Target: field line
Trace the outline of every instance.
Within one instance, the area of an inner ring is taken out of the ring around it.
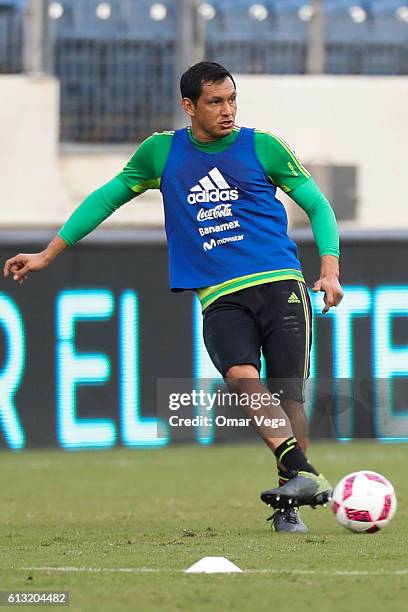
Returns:
[[[166,572],[177,571],[179,570],[147,568],[145,567],[135,568],[102,568],[80,567],[75,567],[71,566],[67,567],[61,567],[43,566],[41,567],[21,567],[20,570],[33,571],[67,572],[99,573],[143,573]]]
[[[393,570],[377,570],[373,571],[367,570],[344,570],[326,571],[288,568],[266,568],[264,569],[252,569],[242,570],[243,573],[250,574],[278,574],[332,576],[376,576],[385,575],[389,576],[408,575],[408,568]],[[72,566],[64,567],[42,566],[40,567],[21,567],[17,569],[28,571],[68,572],[97,573],[168,573],[172,572],[181,573],[186,570],[181,569],[137,567],[139,568],[106,568],[78,567]]]

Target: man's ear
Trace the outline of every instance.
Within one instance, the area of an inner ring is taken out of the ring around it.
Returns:
[[[191,116],[189,117],[195,117],[196,107],[194,103],[191,99],[184,97],[186,98],[182,98],[181,103],[187,115]]]

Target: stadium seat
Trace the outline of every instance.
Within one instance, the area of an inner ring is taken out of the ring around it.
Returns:
[[[150,13],[154,0],[105,0],[111,9],[104,13],[98,8],[102,0],[59,0],[63,13],[49,22],[56,41],[55,71],[61,82],[62,126],[62,139],[105,140],[118,141],[135,137],[145,126],[146,108],[151,109],[151,120],[155,126],[167,125],[166,104],[172,94],[174,46],[176,34],[176,0],[160,0],[167,10],[165,18],[154,20]],[[215,9],[214,17],[206,21],[206,58],[224,63],[231,71],[245,73],[304,74],[306,67],[306,50],[309,26],[307,20],[301,18],[300,10],[309,0],[207,0]],[[325,72],[332,74],[408,74],[408,23],[396,17],[396,9],[407,4],[406,0],[324,0],[326,55]],[[21,72],[23,19],[27,0],[0,0],[0,73]],[[159,94],[147,101],[144,84],[150,80],[154,82]],[[250,14],[252,4],[262,4],[268,10],[262,19]],[[365,19],[353,20],[350,14],[351,6],[361,6],[365,12]]]

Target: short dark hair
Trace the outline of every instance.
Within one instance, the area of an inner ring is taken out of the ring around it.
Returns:
[[[191,99],[195,104],[202,93],[202,84],[209,82],[217,82],[229,77],[232,81],[236,89],[236,85],[234,79],[228,70],[220,64],[214,62],[202,61],[190,67],[181,77],[180,84],[181,96]]]

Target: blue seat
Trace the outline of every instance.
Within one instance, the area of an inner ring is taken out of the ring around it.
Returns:
[[[57,36],[68,36],[82,38],[115,39],[169,39],[174,38],[175,21],[174,16],[174,0],[163,0],[162,4],[166,6],[168,12],[166,18],[160,21],[154,21],[149,14],[149,10],[152,4],[152,0],[111,0],[107,3],[111,5],[111,16],[107,19],[100,19],[95,11],[102,0],[59,0],[65,9],[62,17],[54,22]]]
[[[61,80],[62,136],[64,140],[119,142],[140,139],[154,130],[164,129],[171,125],[172,97],[174,82],[174,45],[176,33],[175,0],[160,0],[168,10],[165,20],[153,21],[148,12],[154,0],[109,0],[112,10],[110,19],[102,20],[96,16],[96,7],[102,0],[59,0],[64,6],[64,15],[54,23],[57,39],[57,73]],[[301,74],[305,72],[306,47],[308,36],[308,23],[300,19],[298,11],[309,0],[204,0],[213,5],[216,11],[215,18],[206,22],[207,40],[206,58],[221,62],[233,72],[250,73]],[[403,0],[325,0],[326,24],[326,72],[335,74],[408,74],[408,25],[395,19],[395,8],[404,4]],[[267,18],[261,21],[251,18],[248,12],[253,3],[264,4],[269,12]],[[362,5],[367,13],[367,20],[358,24],[351,19],[349,9],[353,5]],[[154,83],[154,96],[151,88],[148,83]]]
[[[12,74],[21,72],[23,68],[23,59],[22,55],[23,45],[23,14],[22,10],[23,4],[21,0],[0,0],[0,73]]]

